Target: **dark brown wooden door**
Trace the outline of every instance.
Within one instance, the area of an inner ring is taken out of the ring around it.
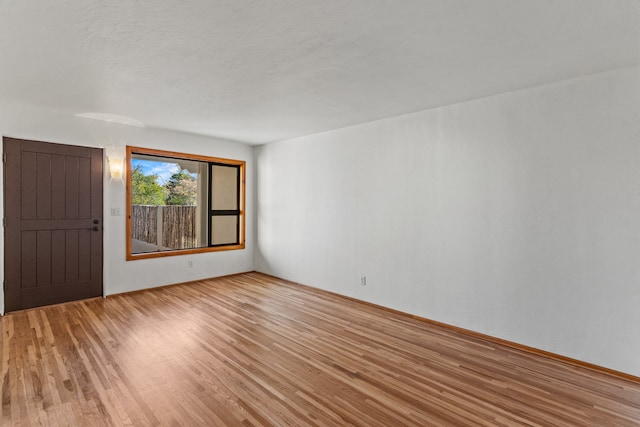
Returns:
[[[100,149],[23,140],[4,137],[5,164],[4,173],[5,243],[5,310],[10,311],[92,297],[102,296],[103,232],[103,155]]]

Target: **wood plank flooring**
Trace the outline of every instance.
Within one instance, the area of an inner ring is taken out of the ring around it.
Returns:
[[[255,273],[17,312],[3,317],[1,346],[2,404],[1,425],[145,426],[149,425],[214,426],[413,426],[640,426],[640,384],[516,350],[373,307]]]

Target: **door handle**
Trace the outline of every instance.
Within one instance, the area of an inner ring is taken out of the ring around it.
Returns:
[[[99,231],[99,227],[97,226],[92,227],[90,230],[95,231],[95,232]]]

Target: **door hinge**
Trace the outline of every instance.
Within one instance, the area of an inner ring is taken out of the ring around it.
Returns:
[[[6,227],[6,223],[7,223],[6,217],[3,217],[3,227]]]
[[[6,292],[6,280],[3,280],[3,292],[7,293]]]
[[[7,161],[7,153],[5,152],[3,152],[3,163],[6,163]]]

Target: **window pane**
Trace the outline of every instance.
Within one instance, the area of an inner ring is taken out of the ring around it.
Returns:
[[[234,166],[229,166],[211,165],[212,181],[212,210],[235,210],[239,209],[238,202],[238,180],[239,168]]]
[[[212,245],[229,244],[234,244],[238,243],[238,216],[213,216],[211,221],[212,239]]]
[[[193,160],[138,154],[133,153],[131,164],[131,194],[132,208],[131,231],[131,254],[156,252],[180,249],[191,249],[207,246],[207,222],[202,219],[207,218],[206,211],[207,178],[206,174],[208,170],[207,163]]]

